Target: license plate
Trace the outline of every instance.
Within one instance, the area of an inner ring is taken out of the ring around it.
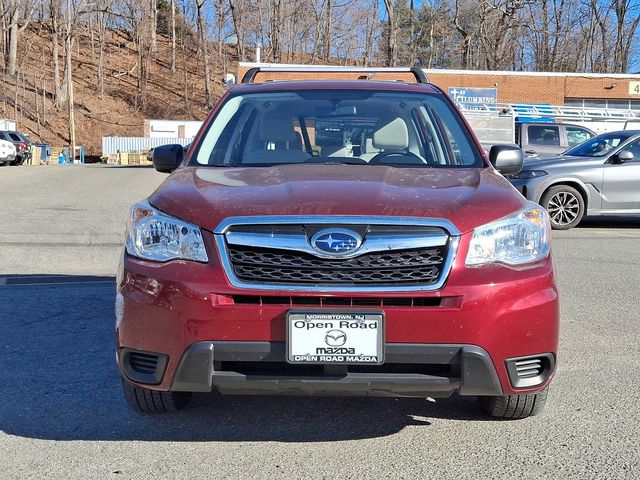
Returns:
[[[292,363],[319,364],[383,364],[384,348],[384,316],[382,312],[366,312],[350,313],[321,310],[316,312],[310,311],[289,311],[287,315],[287,362]]]

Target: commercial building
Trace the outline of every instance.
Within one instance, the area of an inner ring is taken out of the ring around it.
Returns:
[[[488,71],[425,69],[429,80],[451,94],[451,89],[495,89],[497,103],[518,104],[546,104],[550,105],[640,110],[640,74],[601,74],[579,73]],[[334,73],[305,73],[287,74],[287,78],[303,79],[324,78],[345,78]],[[266,64],[240,62],[238,76],[238,82],[249,68]],[[273,79],[268,73],[256,80],[263,81]],[[381,74],[375,78],[386,78]],[[280,73],[277,78],[283,78]]]
[[[640,74],[604,74],[541,72],[507,72],[448,70],[426,70],[429,80],[447,91],[451,88],[495,88],[497,93],[497,103],[517,103],[563,105],[568,106],[640,110]]]

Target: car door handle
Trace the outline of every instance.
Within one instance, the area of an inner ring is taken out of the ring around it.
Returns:
[[[536,154],[537,152],[533,150],[526,150],[525,153],[530,154]]]

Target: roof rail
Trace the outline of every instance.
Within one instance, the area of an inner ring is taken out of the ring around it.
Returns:
[[[244,75],[241,83],[255,83],[255,78],[259,73],[266,72],[280,72],[299,73],[303,72],[322,73],[361,73],[365,74],[386,73],[410,73],[414,75],[417,83],[425,84],[429,83],[428,79],[423,70],[415,67],[354,67],[332,66],[319,66],[315,65],[303,66],[276,66],[267,65],[250,68]]]

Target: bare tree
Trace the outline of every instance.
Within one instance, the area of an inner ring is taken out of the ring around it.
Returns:
[[[470,66],[469,57],[472,37],[474,36],[470,33],[468,29],[462,26],[460,18],[460,0],[455,0],[455,7],[453,20],[453,24],[456,29],[462,38],[461,65],[464,68],[469,68]]]
[[[365,35],[365,41],[363,55],[363,64],[367,67],[371,59],[371,54],[373,47],[374,37],[378,24],[378,0],[373,0],[372,5],[371,11],[371,15],[369,21],[365,21],[366,28]]]
[[[199,48],[201,52],[202,60],[204,68],[204,78],[206,101],[208,107],[212,102],[212,95],[210,81],[210,71],[208,58],[208,54],[206,29],[206,25],[203,13],[203,11],[205,0],[196,0],[198,37],[199,39]]]
[[[229,7],[230,9],[234,32],[236,37],[237,46],[239,61],[245,61],[245,47],[246,49],[243,26],[244,25],[243,16],[245,9],[245,0],[229,0]]]
[[[157,0],[149,0],[149,11],[150,15],[149,20],[149,33],[150,37],[149,42],[149,48],[151,53],[155,53],[157,49],[157,34],[158,12],[158,5]]]
[[[615,15],[615,38],[613,60],[613,67],[615,72],[623,72],[627,71],[629,64],[629,55],[640,19],[640,6],[636,0],[613,0],[612,5]],[[630,11],[632,14],[632,21],[628,21]]]
[[[225,29],[227,25],[228,15],[227,0],[214,0],[215,20],[215,28],[218,60],[224,72],[226,69],[226,52],[224,47],[227,37]]]
[[[36,8],[36,4],[35,0],[7,0],[5,17],[8,22],[7,28],[8,36],[8,45],[6,63],[6,70],[8,75],[12,76],[16,76],[16,67],[18,40],[19,34],[26,29]]]
[[[170,0],[171,18],[171,58],[170,69],[172,73],[176,73],[176,0]]]
[[[324,33],[323,56],[326,60],[331,58],[332,37],[333,19],[333,0],[326,0],[326,9],[324,27]]]
[[[481,38],[482,56],[484,60],[484,69],[507,69],[513,65],[514,57],[515,38],[517,37],[517,30],[521,22],[521,11],[527,2],[537,0],[494,0],[485,2],[480,29],[482,33]]]
[[[98,58],[97,74],[99,95],[102,100],[104,97],[104,89],[105,65],[104,67],[105,59],[105,52],[107,40],[107,28],[105,16],[109,6],[109,0],[97,0],[96,5],[96,24],[98,36],[99,51]]]
[[[387,46],[387,65],[391,66],[395,66],[397,61],[397,25],[395,11],[395,5],[393,0],[384,0],[386,10],[388,19]]]
[[[271,0],[271,18],[269,35],[270,45],[272,51],[272,55],[275,62],[282,62],[282,0]]]
[[[60,8],[60,0],[50,0],[50,22],[51,30],[52,52],[53,83],[54,85],[54,105],[57,109],[60,107],[63,101],[63,92],[60,78],[59,65],[59,51],[58,38],[59,30]]]

